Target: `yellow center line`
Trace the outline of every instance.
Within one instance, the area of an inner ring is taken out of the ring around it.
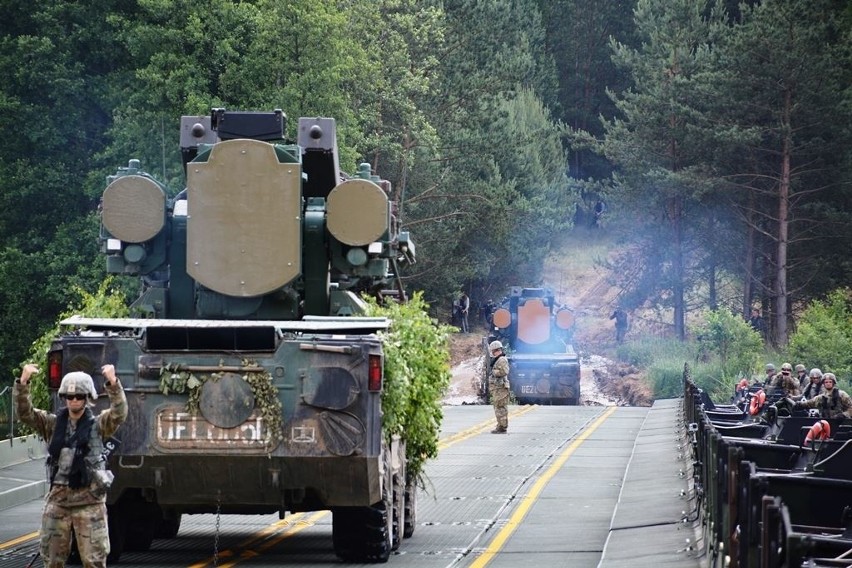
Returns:
[[[469,428],[448,436],[438,442],[438,450],[444,449],[454,444],[474,436],[494,426],[494,419],[492,418]],[[518,417],[529,412],[538,407],[534,405],[527,405],[523,406],[515,406],[509,413],[510,418]]]
[[[38,537],[40,531],[35,531],[28,534],[20,536],[11,540],[1,543],[0,544],[0,550],[4,550],[15,546],[22,543],[32,540]]]
[[[559,457],[533,485],[530,490],[522,499],[516,510],[510,517],[507,523],[497,534],[482,554],[471,564],[469,568],[484,568],[502,548],[521,523],[532,506],[537,500],[540,494],[549,481],[559,470],[578,447],[615,411],[617,407],[610,407],[577,437]]]
[[[293,515],[284,520],[276,522],[262,530],[260,534],[253,536],[231,549],[224,550],[219,554],[219,558],[235,558],[224,564],[219,564],[220,568],[231,568],[242,561],[257,557],[263,552],[287,538],[315,524],[331,512],[324,510],[316,512],[306,520],[298,520],[295,526],[288,526],[287,521],[292,524],[294,518],[304,514]],[[472,427],[448,436],[439,441],[438,448],[445,449],[457,443],[481,433],[494,425],[494,419],[489,419]],[[538,407],[534,405],[516,406],[509,412],[509,417],[519,417]],[[213,559],[209,558],[201,562],[190,566],[189,568],[204,568],[212,563]],[[261,545],[249,549],[252,543],[264,541]],[[279,533],[277,529],[286,526],[286,530]]]
[[[306,514],[302,513],[293,514],[284,519],[271,524],[234,547],[239,553],[239,558],[228,564],[220,565],[224,568],[232,566],[241,560],[258,555],[245,549],[259,542],[267,541],[258,547],[259,552],[265,550],[284,539],[314,524],[330,512],[321,510],[305,520],[300,519]],[[455,444],[479,434],[493,426],[495,420],[489,419],[474,426],[441,439],[438,444],[438,450],[445,449]],[[0,550],[4,550],[35,539],[39,536],[39,531],[35,531],[4,542],[0,544]],[[513,406],[509,413],[510,418],[519,417],[537,408],[535,405]],[[203,568],[212,562],[212,557],[189,566],[189,568]],[[218,554],[222,558],[232,558],[238,554],[232,550],[228,549]]]

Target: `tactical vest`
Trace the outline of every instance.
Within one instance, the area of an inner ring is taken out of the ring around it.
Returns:
[[[836,386],[831,392],[831,397],[823,397],[822,403],[821,414],[823,418],[828,418],[832,417],[831,414],[838,406],[839,402],[839,392]],[[829,398],[831,399],[829,404]]]
[[[90,483],[92,477],[90,472],[106,469],[104,457],[105,447],[101,435],[97,418],[96,416],[90,430],[89,441],[89,449],[88,453],[84,458],[85,465],[90,474]],[[58,471],[58,464],[48,456],[49,478],[52,483]],[[65,438],[66,443],[71,437],[70,431],[66,427]]]

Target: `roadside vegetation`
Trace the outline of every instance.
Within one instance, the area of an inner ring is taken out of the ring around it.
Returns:
[[[852,243],[852,89],[852,9],[848,3],[825,0],[705,0],[500,0],[333,2],[308,1],[72,3],[50,0],[9,5],[0,39],[1,99],[0,185],[0,367],[10,370],[26,358],[33,340],[49,332],[80,288],[94,294],[103,280],[96,214],[106,175],[134,159],[166,181],[171,196],[184,189],[178,136],[180,115],[206,115],[212,106],[243,110],[285,110],[291,139],[299,115],[336,118],[342,169],[352,172],[362,160],[391,182],[395,212],[417,246],[418,262],[403,274],[408,290],[421,290],[433,316],[440,316],[463,289],[475,304],[502,295],[508,285],[534,286],[544,281],[566,293],[577,284],[568,273],[554,279],[545,269],[558,241],[575,228],[598,229],[594,208],[603,207],[602,223],[618,227],[621,256],[600,258],[625,310],[645,314],[649,327],[631,335],[691,343],[698,314],[725,311],[742,317],[759,307],[768,327],[763,358],[779,361],[786,352],[848,373],[849,364],[827,350],[845,347],[843,327],[820,311],[837,312],[832,294],[852,281],[848,252]],[[715,378],[727,381],[741,363],[724,336],[712,336],[718,345],[695,346],[695,356],[723,363]],[[669,389],[668,370],[657,382]]]

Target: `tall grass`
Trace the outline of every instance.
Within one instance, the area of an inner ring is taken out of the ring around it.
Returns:
[[[737,381],[733,379],[722,380],[719,370],[718,361],[714,361],[714,357],[702,354],[697,342],[690,340],[682,342],[675,339],[645,336],[625,343],[617,347],[616,354],[618,359],[646,370],[648,382],[653,391],[654,398],[676,398],[682,396],[683,392],[682,380],[685,364],[689,364],[694,382],[715,400],[725,402],[733,393]]]

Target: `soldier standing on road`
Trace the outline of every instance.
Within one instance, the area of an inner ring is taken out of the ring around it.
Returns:
[[[808,408],[814,408],[819,409],[821,418],[852,418],[852,398],[845,392],[836,387],[836,376],[832,373],[825,373],[823,376],[823,383],[824,389],[823,393],[805,401],[796,402],[793,407],[797,409]]]
[[[492,341],[489,346],[492,359],[490,366],[488,381],[497,424],[492,433],[498,434],[507,433],[508,420],[509,384],[509,362],[503,350],[503,344],[499,341]]]
[[[39,372],[37,365],[26,364],[14,386],[14,395],[19,420],[33,428],[48,444],[48,464],[50,480],[50,489],[46,499],[42,520],[40,552],[45,566],[51,568],[63,568],[71,549],[72,528],[76,536],[78,549],[84,567],[104,568],[110,548],[106,509],[106,494],[112,479],[105,466],[105,443],[125,420],[128,412],[126,397],[112,365],[103,365],[102,372],[111,407],[95,416],[89,406],[93,405],[98,396],[91,376],[82,372],[70,372],[62,379],[58,393],[66,406],[55,413],[33,408],[28,381],[32,375]]]

